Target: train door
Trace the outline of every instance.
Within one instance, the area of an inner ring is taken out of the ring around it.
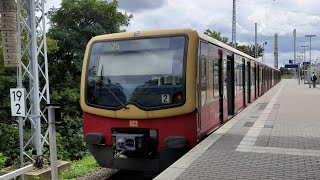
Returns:
[[[264,70],[264,66],[262,64],[261,71],[261,91],[263,95],[265,91],[264,90],[264,72],[265,74]]]
[[[223,51],[216,46],[210,43],[209,42],[209,46],[208,63],[207,62],[208,68],[207,75],[208,79],[207,90],[207,97],[209,109],[209,119],[210,117],[209,126],[211,130],[221,124],[221,103],[220,105],[221,98],[220,94],[219,81],[221,74],[219,76],[219,61],[221,60],[222,56],[220,55],[223,55],[218,53]]]
[[[257,70],[256,68],[257,76],[256,74],[257,84],[257,91],[256,89],[257,93],[257,97],[260,96],[260,65],[257,65]]]
[[[269,87],[269,77],[268,79],[269,76],[268,75],[269,71],[267,67],[266,70],[266,77],[265,75],[266,81],[266,91],[268,91]]]
[[[227,68],[225,76],[226,77],[227,95],[228,113],[228,120],[230,116],[234,115],[234,97],[235,99],[234,90],[234,56],[232,53],[228,53],[227,58]]]
[[[274,85],[274,71],[275,70],[271,69],[271,87],[275,86]]]
[[[242,60],[242,81],[243,97],[243,103],[245,108],[247,106],[246,99],[246,80],[245,76],[246,78],[245,73],[246,75],[245,70],[246,70],[245,67],[246,62],[244,58]]]
[[[268,67],[267,72],[267,88],[268,86],[267,90],[271,89],[270,88],[270,71]]]
[[[248,60],[246,68],[247,70],[246,74],[247,82],[246,89],[247,87],[247,100],[248,104],[250,103],[251,95],[251,68],[250,63]]]
[[[261,85],[262,91],[261,89],[263,95],[265,92],[264,88],[265,78],[265,71],[264,66],[262,66],[261,70],[262,74],[261,72],[262,76],[261,83],[262,83]]]
[[[208,57],[208,43],[206,42],[201,41],[200,43],[200,47],[198,65],[199,69],[198,70],[198,78],[199,76],[198,83],[199,81],[198,88],[198,108],[199,106],[200,127],[201,131],[202,131],[209,126],[209,112],[210,108],[208,108],[207,103],[207,81]]]
[[[252,79],[253,83],[252,81],[253,89],[252,87],[253,94],[253,98],[251,99],[256,99],[257,98],[257,94],[256,87],[257,86],[256,79],[256,63],[253,63],[252,74],[253,75]]]
[[[244,88],[245,100],[245,104],[248,105],[248,68],[247,61],[245,61],[243,65],[244,67],[244,77],[243,75],[245,83],[244,84]]]
[[[219,94],[220,118],[220,123],[223,124],[224,120],[227,120],[227,97],[224,91],[224,87],[226,86],[226,82],[224,80],[224,74],[223,72],[225,71],[224,66],[225,63],[223,62],[225,61],[223,57],[223,53],[222,49],[219,49],[218,52],[218,66],[219,84]]]
[[[267,88],[266,87],[266,69],[264,65],[263,68],[263,93],[265,93]]]

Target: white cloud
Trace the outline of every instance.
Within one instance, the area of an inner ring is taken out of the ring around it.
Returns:
[[[237,0],[237,41],[241,44],[254,44],[254,23],[258,23],[258,40],[260,44],[267,40],[266,53],[266,63],[273,64],[274,33],[279,33],[279,66],[282,60],[293,59],[293,40],[292,33],[293,29],[297,29],[297,52],[302,51],[301,45],[309,45],[309,40],[305,38],[305,34],[316,34],[320,28],[320,13],[317,12],[320,5],[320,1],[316,0],[292,0],[288,1],[280,0]],[[221,32],[222,36],[227,36],[231,41],[232,4],[232,0],[199,0],[195,1],[191,0],[165,0],[157,1],[138,0],[134,1],[130,0],[120,0],[120,8],[125,11],[133,12],[134,17],[131,21],[130,26],[126,28],[129,31],[146,30],[164,28],[192,28],[202,32],[206,29],[210,29]],[[320,56],[320,33],[312,41],[312,60]],[[49,1],[49,5],[59,6],[60,0]]]
[[[119,6],[125,10],[131,12],[138,12],[142,11],[146,9],[156,9],[162,6],[167,4],[167,0],[159,0],[155,1],[145,0],[133,0],[135,1],[129,0],[118,0],[119,2]]]

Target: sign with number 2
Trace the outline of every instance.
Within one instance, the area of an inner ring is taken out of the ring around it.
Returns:
[[[19,116],[24,117],[26,115],[25,104],[25,89],[23,88],[11,88],[10,90],[11,108],[11,115],[14,116]]]

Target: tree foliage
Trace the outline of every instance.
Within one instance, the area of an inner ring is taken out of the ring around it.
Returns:
[[[118,5],[117,1],[109,2],[102,0],[62,0],[61,8],[52,8],[49,13],[50,27],[47,34],[48,57],[49,67],[50,84],[51,102],[62,104],[63,123],[57,127],[57,132],[58,154],[59,158],[67,160],[73,160],[80,159],[87,152],[83,142],[82,119],[82,112],[79,104],[80,72],[82,60],[87,43],[93,36],[123,31],[122,28],[128,25],[132,15],[128,15],[117,10]],[[15,118],[11,118],[9,90],[11,88],[16,87],[16,68],[4,68],[2,50],[0,46],[0,92],[0,129],[0,164],[7,166],[11,165],[15,162],[19,162],[19,143],[18,128],[15,122]],[[25,133],[26,137],[31,134]]]
[[[205,34],[224,43],[227,44],[228,44],[228,38],[223,36],[222,36],[220,32],[213,31],[213,30],[208,29],[206,30],[205,30],[204,34]]]
[[[5,159],[4,164],[6,166],[10,166],[14,164],[18,164],[19,161],[18,160],[20,151],[19,150],[19,132],[18,128],[13,125],[2,123],[0,123],[0,151],[4,156]]]
[[[243,45],[239,45],[238,44],[237,49],[253,57],[255,57],[255,49],[256,49],[255,45],[249,45],[251,46]],[[263,54],[264,50],[262,46],[258,44],[258,57],[261,57]]]
[[[82,158],[86,151],[83,143],[82,120],[82,113],[79,102],[81,67],[85,49],[88,42],[93,36],[104,34],[121,32],[123,27],[128,26],[132,15],[128,15],[117,10],[118,2],[114,1],[109,3],[104,0],[63,0],[60,8],[52,8],[49,13],[49,17],[51,26],[48,32],[48,37],[52,39],[51,43],[55,48],[48,54],[49,60],[50,86],[51,90],[51,101],[62,104],[63,120],[62,125],[57,128],[58,136],[57,134],[58,154],[59,158],[63,159],[76,160]]]
[[[1,164],[0,162],[0,168],[2,168],[1,166],[9,166],[13,164],[16,160],[19,156],[19,133],[18,129],[15,125],[15,119],[11,117],[10,102],[10,88],[16,87],[16,77],[15,68],[5,68],[4,65],[3,50],[0,46],[0,93],[0,108],[0,158]],[[0,35],[0,44],[2,44],[2,39]],[[1,29],[0,32],[1,35]]]
[[[48,32],[48,36],[58,41],[59,50],[54,54],[54,58],[61,61],[68,61],[68,68],[74,63],[76,70],[80,71],[84,52],[87,43],[93,36],[119,32],[123,26],[128,26],[132,15],[123,14],[117,10],[118,2],[114,1],[109,3],[104,0],[63,0],[60,8],[52,8],[49,14],[50,24],[51,26]]]
[[[231,43],[232,42],[228,42],[228,38],[221,35],[221,33],[213,30],[208,29],[203,33],[205,34],[224,43],[230,45]],[[238,43],[236,49],[245,53],[253,57],[255,56],[255,45],[251,44],[252,45],[238,45]],[[262,46],[258,44],[258,57],[262,56],[262,55],[264,52],[264,50]]]

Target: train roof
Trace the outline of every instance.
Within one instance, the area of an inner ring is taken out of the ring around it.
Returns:
[[[233,52],[244,57],[256,62],[260,64],[262,64],[272,69],[277,70],[279,70],[266,64],[256,60],[255,58],[232,47],[228,45],[209,36],[199,32],[193,29],[189,29],[188,28],[184,29],[162,29],[154,30],[138,31],[142,34],[146,36],[152,35],[155,34],[175,34],[187,32],[194,32],[198,34],[199,38],[203,39],[225,49]],[[96,36],[91,39],[91,41],[98,40],[100,40],[108,37],[109,38],[129,37],[132,37],[132,34],[136,32],[121,32],[123,33],[118,33],[102,35]]]

